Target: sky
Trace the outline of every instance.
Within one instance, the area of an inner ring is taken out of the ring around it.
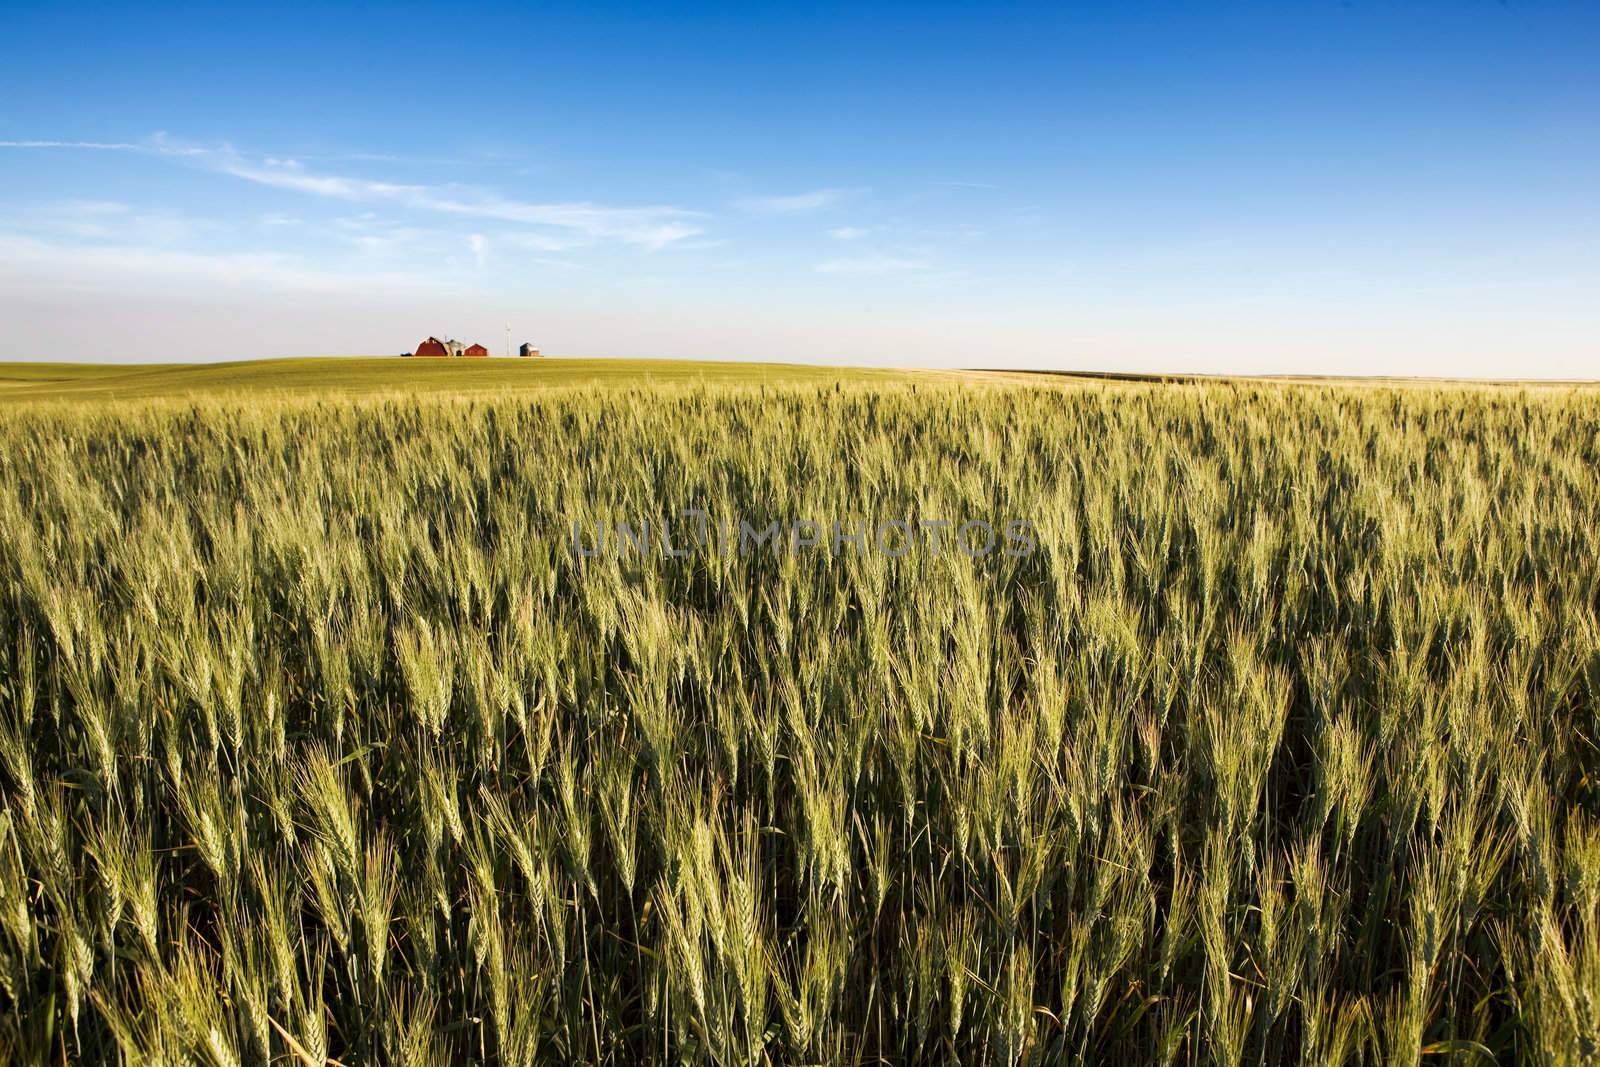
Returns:
[[[1600,3],[1496,2],[929,4],[399,6],[18,4],[0,0],[8,57],[0,69],[0,359],[183,360],[402,353],[431,333],[504,349],[528,339],[552,356],[758,359],[874,365],[1238,373],[1600,378]]]

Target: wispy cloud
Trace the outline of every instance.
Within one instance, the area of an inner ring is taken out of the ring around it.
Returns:
[[[587,243],[610,241],[656,250],[702,232],[699,213],[672,206],[617,207],[585,201],[533,202],[467,186],[400,183],[309,170],[296,159],[248,156],[225,144],[218,146],[191,145],[159,132],[142,143],[125,143],[36,140],[0,141],[0,148],[31,149],[75,148],[141,152],[159,156],[182,157],[208,169],[260,185],[354,203],[387,204],[407,209],[556,230]]]
[[[496,236],[499,243],[516,248],[539,252],[564,252],[580,248],[590,242],[581,235],[525,231],[510,231]]]
[[[703,231],[692,221],[698,214],[672,206],[614,207],[585,201],[541,203],[525,201],[467,187],[393,183],[340,175],[313,173],[294,161],[254,162],[226,153],[215,159],[214,169],[257,184],[357,203],[386,203],[410,209],[567,231],[594,240],[612,240],[656,250]]]
[[[291,257],[269,253],[205,253],[144,246],[61,244],[19,235],[0,233],[0,279],[10,275],[15,284],[35,283],[50,278],[72,285],[124,290],[129,284],[159,288],[173,283],[334,293],[362,293],[380,289],[413,288],[434,291],[446,288],[449,283],[433,274],[425,278],[392,271],[367,272],[360,275],[312,266]]]
[[[397,224],[372,212],[334,219],[325,229],[338,239],[368,254],[390,254],[401,248],[418,246],[432,239],[437,240],[441,235],[421,228]]]
[[[735,202],[735,206],[744,211],[761,214],[794,214],[822,210],[835,206],[859,191],[840,188],[823,188],[797,194],[743,198]]]
[[[4,206],[7,210],[0,216],[0,225],[13,231],[55,238],[67,237],[83,241],[121,241],[163,246],[175,244],[206,228],[205,224],[176,212],[162,209],[138,209],[121,202],[105,200],[70,199]]]
[[[817,271],[826,274],[853,275],[879,275],[903,273],[925,270],[931,266],[928,260],[888,255],[875,254],[831,259],[818,264]]]
[[[115,151],[148,151],[150,146],[132,143],[47,140],[0,140],[0,148],[15,149],[69,149]]]
[[[846,226],[830,229],[827,234],[835,240],[844,241],[852,241],[857,240],[867,235],[869,231],[859,227]]]

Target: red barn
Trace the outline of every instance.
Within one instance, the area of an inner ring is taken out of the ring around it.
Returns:
[[[415,357],[447,357],[449,352],[444,343],[431,336],[418,345],[415,352]]]
[[[463,356],[468,357],[487,357],[489,353],[485,346],[475,343],[466,347],[463,352]]]

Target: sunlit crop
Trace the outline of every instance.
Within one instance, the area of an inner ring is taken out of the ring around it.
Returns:
[[[1111,385],[1080,388],[861,385],[572,389],[508,399],[229,400],[11,407],[0,423],[0,1061],[168,1063],[1281,1063],[1592,1062],[1600,1043],[1600,393],[1566,390]],[[776,519],[1026,518],[1039,542],[1028,556],[833,551],[573,555],[570,529],[679,513]]]

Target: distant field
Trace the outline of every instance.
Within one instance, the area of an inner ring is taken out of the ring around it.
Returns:
[[[1417,379],[1282,377],[1231,378],[1212,376],[1061,371],[864,368],[800,364],[644,359],[436,360],[393,357],[308,357],[179,364],[123,364],[0,362],[0,401],[138,399],[237,394],[299,396],[406,394],[507,394],[581,385],[759,384],[792,385],[843,383],[949,382],[1029,384],[1042,387],[1243,384],[1314,388],[1345,385],[1381,388],[1435,389],[1474,385],[1515,389],[1564,389],[1593,383],[1557,382],[1508,382],[1499,384]]]
[[[904,380],[915,372],[769,363],[657,360],[588,359],[539,359],[439,360],[316,357],[198,364],[102,364],[0,363],[0,400],[139,398],[268,391],[289,395],[332,394],[486,392],[501,393],[585,384],[736,383],[799,384],[838,381],[866,382]]]

